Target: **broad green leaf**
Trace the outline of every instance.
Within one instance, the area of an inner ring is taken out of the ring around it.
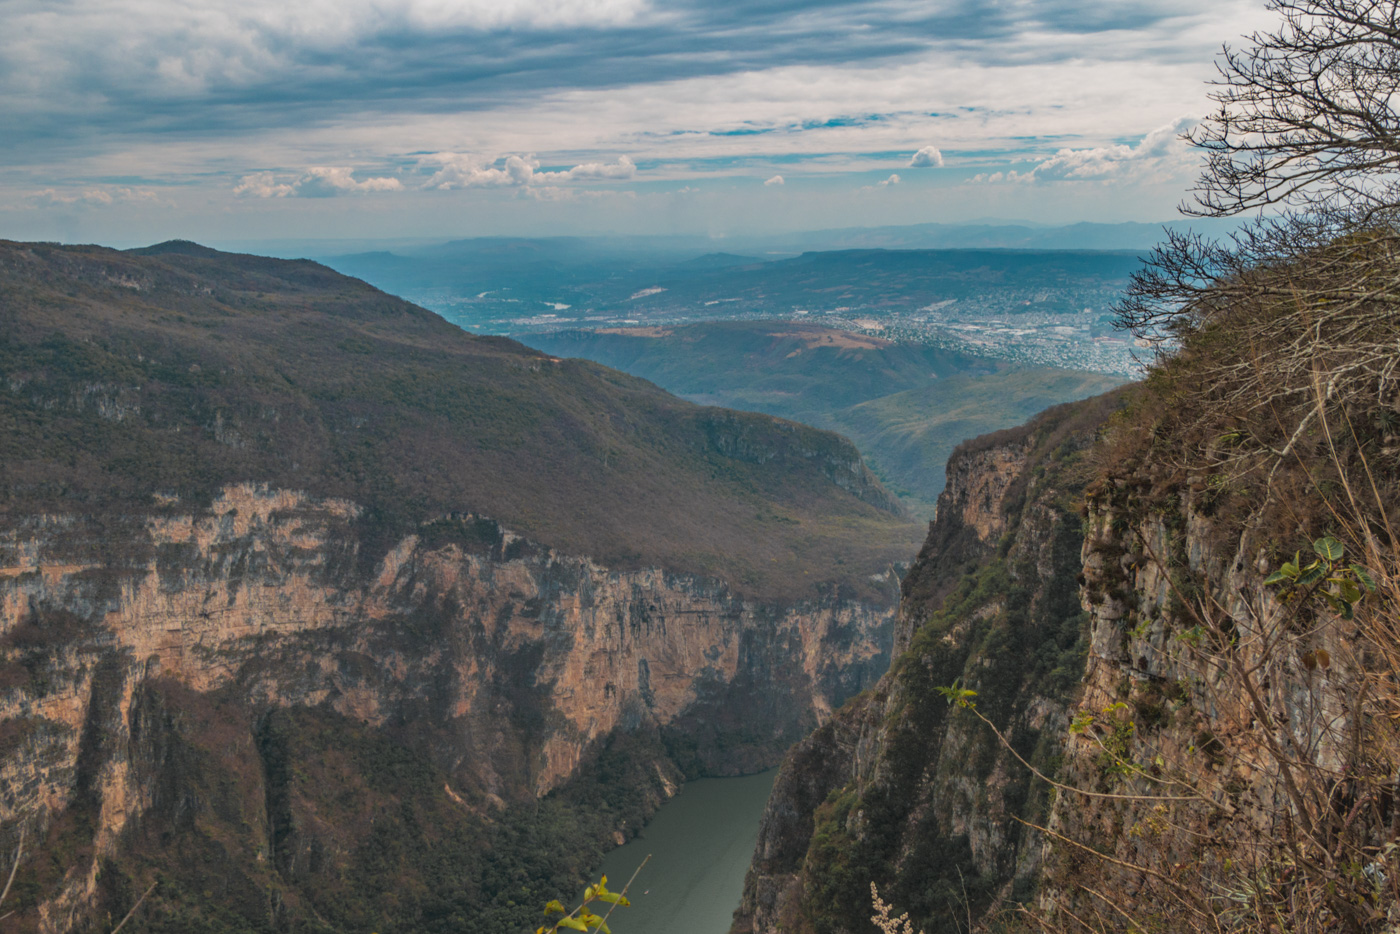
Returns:
[[[1268,586],[1278,584],[1291,579],[1290,576],[1285,574],[1283,570],[1276,570],[1265,579],[1264,585]]]
[[[1326,568],[1319,563],[1315,563],[1306,569],[1299,576],[1296,581],[1296,585],[1300,587],[1305,587],[1317,582],[1326,576]]]
[[[599,892],[596,897],[599,901],[626,906],[631,904],[626,898],[617,893],[609,892]]]
[[[544,909],[544,913],[558,913],[563,914],[567,913],[567,910],[562,903],[557,900],[551,900],[546,905]]]
[[[1345,554],[1345,546],[1334,538],[1326,536],[1317,540],[1313,544],[1313,549],[1320,557],[1332,562],[1340,561]]]
[[[1365,568],[1358,565],[1352,564],[1350,569],[1356,577],[1365,587],[1370,592],[1375,592],[1376,588],[1376,584],[1373,578]]]
[[[587,932],[589,929],[583,921],[576,918],[563,918],[558,922],[558,926],[580,931]]]

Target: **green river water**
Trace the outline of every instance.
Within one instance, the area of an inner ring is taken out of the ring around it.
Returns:
[[[608,854],[601,871],[607,875],[609,888],[618,892],[648,853],[652,858],[641,871],[628,894],[633,905],[616,909],[607,923],[614,934],[726,934],[741,897],[743,879],[754,850],[759,821],[778,771],[774,770],[741,778],[700,779],[686,784],[682,793],[661,807],[639,837]]]

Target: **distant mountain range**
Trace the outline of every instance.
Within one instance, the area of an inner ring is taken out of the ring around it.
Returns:
[[[471,330],[517,335],[567,324],[612,323],[652,323],[815,314],[916,314],[954,302],[970,312],[1077,314],[1088,307],[1105,317],[1141,261],[1137,252],[1076,249],[893,249],[882,247],[803,252],[797,255],[706,253],[620,251],[604,242],[562,238],[550,240],[483,240],[459,241],[404,253],[380,251],[332,257],[326,261],[336,269],[412,299]]]
[[[1079,223],[1064,225],[1043,225],[1022,221],[989,220],[972,222],[840,228],[782,234],[736,235],[717,237],[682,235],[519,238],[485,237],[452,240],[398,239],[231,241],[219,244],[228,249],[253,250],[275,256],[329,258],[368,252],[391,252],[403,256],[429,254],[445,248],[485,252],[512,244],[554,244],[610,256],[702,255],[709,253],[729,253],[760,257],[816,251],[871,248],[902,249],[993,248],[1019,249],[1146,250],[1163,239],[1164,229],[1193,229],[1217,237],[1235,228],[1236,222],[1209,219],[1173,220],[1159,222]]]

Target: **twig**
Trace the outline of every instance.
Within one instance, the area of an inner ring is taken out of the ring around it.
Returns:
[[[639,865],[627,882],[620,891],[618,895],[625,896],[631,885],[641,870],[651,858],[651,854],[648,854]],[[607,920],[618,906],[617,901],[611,905],[608,911],[603,917],[602,921],[605,928]]]
[[[111,934],[117,934],[131,918],[146,898],[159,884],[158,880],[152,883],[136,902],[127,914],[112,931]]]
[[[25,836],[25,827],[21,824],[19,840],[15,853],[13,864],[7,881],[4,888],[3,892],[0,892],[0,904],[2,904],[9,893],[16,875],[19,864],[23,854],[23,848]]]

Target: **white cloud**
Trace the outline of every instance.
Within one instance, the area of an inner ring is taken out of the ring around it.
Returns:
[[[765,187],[770,187],[783,186],[785,182],[783,175],[774,175],[763,183]]]
[[[902,180],[898,173],[893,173],[886,178],[871,185],[863,186],[858,190],[862,192],[871,192],[901,184]]]
[[[944,163],[943,155],[936,147],[929,145],[921,148],[915,153],[908,164],[909,167],[942,167]]]
[[[262,172],[242,177],[234,190],[234,195],[262,198],[285,197],[293,194],[295,189],[293,183],[279,182],[274,174],[270,172]]]
[[[633,161],[625,155],[610,163],[591,162],[577,165],[565,171],[539,172],[539,161],[533,156],[510,155],[489,164],[483,164],[470,154],[440,153],[423,160],[429,164],[438,164],[443,166],[429,178],[423,187],[431,189],[525,187],[533,185],[582,180],[621,180],[633,178],[637,172]]]
[[[615,163],[602,163],[594,162],[577,165],[564,172],[555,172],[537,173],[536,177],[551,180],[579,180],[630,179],[636,175],[636,166],[630,158],[624,155],[619,157]]]
[[[154,191],[124,187],[113,187],[103,188],[96,187],[73,191],[62,191],[50,188],[35,193],[31,198],[45,205],[61,205],[82,204],[101,207],[142,202],[159,202],[159,198]]]
[[[269,171],[244,176],[234,190],[235,195],[259,198],[304,197],[331,197],[344,194],[399,191],[404,187],[399,179],[391,177],[373,177],[360,181],[354,180],[352,168],[319,166],[310,168],[291,181],[283,181]]]
[[[1009,170],[990,173],[979,173],[966,180],[963,184],[998,184],[1002,183],[1017,184],[1028,184],[1035,181],[1035,175],[1031,172],[1020,173],[1015,170]]]
[[[1078,181],[1109,180],[1153,174],[1174,173],[1194,163],[1199,154],[1180,135],[1198,121],[1193,117],[1181,117],[1168,124],[1151,131],[1135,146],[1117,145],[1084,149],[1061,149],[1053,156],[1038,164],[1032,171],[1038,181]]]

